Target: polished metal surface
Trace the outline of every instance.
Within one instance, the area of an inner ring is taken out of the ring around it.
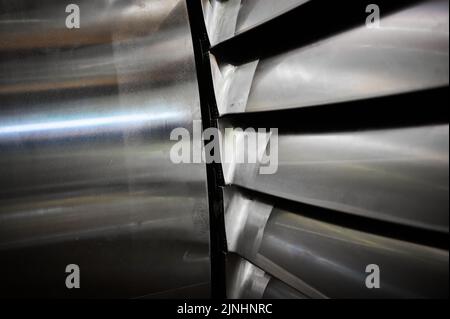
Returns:
[[[391,108],[408,111],[403,103],[414,92],[436,92],[430,89],[449,87],[449,37],[448,0],[435,0],[411,2],[386,13],[382,9],[379,28],[370,28],[361,20],[359,25],[348,24],[346,30],[330,26],[325,33],[295,46],[295,32],[309,32],[309,30],[286,30],[275,22],[237,39],[239,34],[277,17],[289,19],[281,14],[295,8],[300,14],[308,1],[230,1],[202,1],[208,35],[213,46],[223,43],[209,54],[222,139],[221,156],[224,181],[225,230],[232,263],[227,269],[229,295],[236,297],[263,298],[262,285],[267,291],[272,278],[294,292],[310,298],[419,298],[448,297],[448,249],[413,243],[402,237],[390,238],[382,227],[405,228],[420,232],[442,236],[448,235],[449,135],[448,120],[415,122],[407,120],[401,126],[389,121],[388,113],[385,124],[365,127],[363,123],[356,129],[349,126],[325,127],[319,116],[310,124],[318,129],[311,131],[289,118],[283,127],[283,119],[292,115],[281,110],[312,107],[325,118],[332,107],[335,113],[344,107],[344,101],[365,108],[367,99],[384,110],[390,100],[373,98],[395,96],[399,102]],[[365,284],[367,265],[379,265],[382,274],[381,289],[368,289]],[[273,40],[264,47],[262,30],[271,34],[292,34],[293,43],[286,47]],[[260,169],[268,166],[262,160],[259,140],[270,156],[276,171],[263,175]],[[242,39],[259,45],[252,53],[244,52],[240,64],[238,45]],[[330,214],[331,222],[301,211],[305,204],[315,212]],[[345,222],[346,219],[358,219],[374,226],[370,231]],[[258,131],[259,124],[266,128],[277,128],[279,133]]]
[[[66,29],[66,4],[58,0],[0,0],[0,297],[62,297],[193,298],[210,296],[209,228],[205,164],[172,164],[170,133],[174,128],[185,127],[192,133],[193,120],[200,120],[200,105],[191,34],[186,7],[188,0],[80,0],[81,29]],[[279,115],[279,135],[259,131],[222,134],[228,146],[237,137],[238,150],[221,148],[221,158],[233,159],[222,164],[224,179],[225,232],[229,253],[226,258],[226,289],[228,298],[415,298],[448,297],[448,248],[430,247],[434,243],[384,234],[382,225],[440,237],[448,236],[449,132],[448,119],[397,124],[388,121],[377,127],[327,128],[310,132],[301,127],[282,127],[283,110],[315,106],[327,116],[325,105],[426,90],[449,86],[448,0],[425,0],[382,17],[380,28],[367,28],[364,24],[318,38],[316,42],[269,56],[257,50],[249,63],[234,65],[225,63],[229,50],[209,55],[221,130],[249,126],[254,112],[273,111],[257,118],[270,128],[270,117]],[[305,4],[309,0],[202,0],[209,39],[213,46]],[[237,157],[260,158],[262,149],[253,150],[244,141],[252,136],[277,156],[273,174],[260,174],[264,163],[240,163]],[[366,266],[374,264],[381,268],[381,289],[369,289],[365,286]],[[65,282],[68,264],[78,264],[81,271],[81,289],[67,289]],[[381,227],[368,230],[344,221],[350,219]],[[331,215],[330,221],[301,210],[305,207]]]
[[[263,298],[260,287],[273,278],[302,295],[313,298],[448,298],[448,248],[435,248],[425,237],[448,235],[449,135],[448,118],[427,119],[427,106],[422,104],[424,115],[419,123],[410,117],[400,124],[391,118],[387,108],[408,113],[408,103],[417,94],[430,95],[426,103],[441,103],[432,98],[449,85],[449,33],[448,0],[431,0],[404,2],[387,13],[382,6],[380,25],[374,28],[364,24],[367,14],[358,22],[344,15],[342,22],[322,28],[328,21],[320,18],[320,1],[202,1],[206,26],[213,48],[209,54],[221,135],[221,157],[224,180],[225,226],[228,248],[234,262],[226,271],[232,280],[227,289],[232,296]],[[373,126],[351,118],[357,107],[365,108],[369,103],[382,119]],[[368,289],[365,284],[367,266],[373,264],[381,268],[381,289]],[[318,14],[311,17],[311,30],[284,28],[293,25],[296,16],[306,17],[308,12]],[[397,230],[406,229],[424,236],[422,241],[383,232],[390,227]],[[262,174],[260,169],[269,166],[261,161],[264,150],[272,155],[270,166],[277,168],[272,173]],[[291,116],[301,116],[309,111],[315,112],[316,117],[296,121]],[[268,23],[241,36],[235,36],[277,17],[277,23]],[[372,226],[367,229],[349,222],[357,220]],[[299,207],[308,207],[319,215],[303,212]],[[259,131],[258,126],[272,128],[271,132]],[[295,7],[295,15],[281,15]],[[336,126],[327,126],[333,120],[329,116],[336,116]],[[277,34],[290,43],[279,43]],[[321,214],[329,214],[329,220],[320,219]],[[245,40],[245,52],[238,51]],[[296,32],[302,33],[297,43]],[[290,112],[281,112],[288,109],[298,109]],[[353,2],[349,6],[364,4]]]
[[[311,0],[279,0],[275,1],[271,0],[229,0],[225,1],[217,0],[202,0],[202,4],[205,18],[207,31],[212,45],[215,45],[232,37],[238,34],[246,31],[280,15]]]
[[[448,251],[411,243],[332,224],[301,215],[301,211],[287,211],[243,194],[235,187],[225,189],[227,242],[229,250],[240,255],[253,264],[247,262],[240,266],[240,271],[235,271],[247,284],[240,288],[244,291],[255,291],[272,275],[304,295],[316,298],[440,298],[448,296],[448,266],[449,256]],[[373,264],[380,267],[381,281],[380,289],[366,289],[366,267]],[[236,287],[232,286],[234,291],[239,291]]]
[[[446,86],[449,82],[449,37],[448,0],[433,0],[421,2],[413,6],[383,17],[379,28],[368,28],[363,25],[335,35],[307,46],[294,49],[272,57],[237,66],[223,64],[212,55],[211,60],[219,114],[223,114],[287,109],[357,100]]]
[[[229,254],[227,258],[227,297],[231,299],[306,299],[307,297],[296,290],[266,273],[251,263],[235,254]]]
[[[173,142],[169,140],[171,130],[178,127],[192,128],[192,121],[200,119],[199,99],[191,36],[185,1],[163,0],[116,1],[112,0],[78,1],[81,17],[81,29],[66,29],[66,3],[59,1],[0,0],[0,296],[79,297],[174,297],[186,298],[206,297],[210,295],[209,231],[205,166],[201,164],[172,164],[169,155]],[[69,290],[65,285],[65,266],[76,263],[81,269],[81,288]]]
[[[448,212],[449,158],[449,125],[443,124],[402,128],[306,134],[299,134],[281,131],[277,137],[278,153],[278,168],[275,174],[259,174],[262,163],[237,163],[224,165],[224,174],[228,183],[287,199],[380,220],[443,232],[448,232],[449,216]],[[225,134],[225,139],[233,137]]]

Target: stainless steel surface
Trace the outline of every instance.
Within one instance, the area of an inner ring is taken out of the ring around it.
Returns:
[[[218,122],[224,141],[221,151],[222,167],[224,175],[225,223],[228,248],[235,261],[234,266],[227,269],[227,275],[234,280],[227,288],[233,296],[264,297],[258,288],[272,277],[297,292],[312,298],[411,298],[448,297],[448,248],[438,248],[410,242],[406,237],[390,238],[382,228],[406,229],[431,236],[448,236],[449,133],[448,118],[427,120],[426,115],[419,124],[409,117],[400,125],[386,112],[387,102],[398,101],[392,108],[408,112],[405,101],[414,97],[413,92],[423,91],[431,96],[449,84],[449,35],[448,0],[417,1],[386,13],[381,9],[380,28],[368,28],[363,19],[355,26],[349,20],[345,31],[339,23],[320,29],[327,21],[316,15],[310,30],[284,29],[285,25],[295,25],[295,16],[281,16],[282,23],[272,23],[240,37],[235,36],[297,6],[295,13],[320,12],[319,5],[308,11],[306,1],[202,1],[210,42],[214,45],[230,39],[210,52],[211,70],[219,116]],[[358,129],[350,128],[348,115],[338,117],[336,127],[325,127],[331,120],[314,117],[311,130],[287,118],[293,114],[300,116],[307,111],[279,112],[283,110],[318,106],[313,111],[326,117],[346,108],[340,102],[361,101],[350,105],[364,108],[368,99],[373,107],[380,105],[380,119],[385,114],[386,120],[370,127],[360,122]],[[250,141],[268,141],[266,150],[279,155],[275,174],[261,175],[261,151],[249,146]],[[369,289],[365,286],[366,266],[374,263],[381,267],[381,289]],[[283,210],[284,205],[310,207],[312,211],[330,214],[330,221],[301,211]],[[370,232],[346,222],[357,219],[373,226]],[[263,127],[278,127],[280,135],[257,132],[259,123]],[[251,128],[246,132],[227,132],[226,128]],[[259,158],[257,163],[242,163],[238,159]],[[308,35],[311,30],[312,37],[300,37],[296,47],[296,32]],[[292,43],[280,43],[277,38],[278,33],[283,39],[292,38]],[[246,50],[240,56],[239,46],[244,41]],[[388,96],[396,98],[373,99]],[[428,110],[423,106],[424,116]],[[429,103],[438,103],[430,98]],[[265,43],[266,32],[269,40]]]
[[[251,263],[235,254],[229,254],[227,258],[227,297],[231,299],[304,299],[307,297],[284,283],[269,275]]]
[[[199,96],[190,30],[185,0],[80,0],[81,29],[66,29],[66,3],[56,0],[0,0],[0,297],[75,297],[190,298],[210,296],[209,229],[205,164],[172,164],[169,157],[171,148],[170,131],[182,126],[191,131],[193,120],[200,120]],[[357,215],[367,223],[415,227],[418,232],[443,236],[448,233],[448,118],[435,122],[353,130],[343,128],[314,133],[295,128],[281,128],[277,147],[278,169],[274,175],[260,175],[262,164],[224,163],[227,249],[227,295],[231,298],[325,298],[448,297],[448,250],[391,238],[379,230],[366,231],[344,223],[333,223],[281,205],[286,200],[312,205],[314,210],[333,209],[332,216]],[[279,110],[345,102],[448,86],[448,0],[429,0],[382,17],[380,29],[369,29],[362,25],[311,44],[242,65],[224,64],[220,57],[211,56],[214,86],[219,112],[219,128],[244,126],[251,115],[235,114],[265,111],[284,116]],[[309,1],[301,0],[231,0],[227,1],[203,0],[203,6],[210,42],[215,45]],[[381,290],[370,290],[365,287],[366,265],[379,264],[382,272]],[[81,270],[81,289],[66,289],[66,265],[77,264]],[[275,135],[265,134],[261,140],[275,142]],[[238,142],[244,145],[245,133],[241,133]],[[244,154],[234,153],[232,159]]]
[[[223,114],[288,109],[363,99],[443,86],[449,84],[449,37],[448,0],[434,0],[421,2],[411,7],[383,17],[379,28],[368,28],[363,25],[335,35],[315,43],[286,52],[273,57],[254,61],[252,63],[238,66],[223,64],[212,55],[211,60],[219,113]]]
[[[302,212],[287,211],[243,194],[237,188],[227,188],[225,192],[227,241],[230,251],[238,254],[252,263],[241,265],[240,277],[247,278],[242,282],[247,282],[245,291],[249,291],[250,282],[257,286],[272,275],[307,296],[317,298],[327,297],[334,298],[424,298],[448,296],[448,251],[411,243],[332,224],[302,216]],[[380,266],[381,284],[380,289],[367,289],[365,283],[367,275],[366,266],[373,264]]]
[[[54,0],[36,1],[0,0],[0,296],[115,297],[208,297],[210,281],[208,212],[206,197],[206,174],[204,164],[175,165],[170,160],[170,131],[178,126],[191,129],[193,120],[200,119],[199,99],[191,36],[185,1],[172,0],[111,1],[107,0],[77,1],[81,11],[81,28],[69,30],[65,28],[66,3]],[[68,290],[65,286],[65,267],[69,264],[79,264],[81,272],[81,289]]]
[[[287,199],[371,218],[443,232],[448,232],[449,216],[448,212],[449,158],[449,126],[445,124],[402,128],[307,134],[285,133],[281,131],[278,137],[278,169],[274,175],[260,175],[260,167],[267,165],[245,163],[235,163],[224,165],[224,173],[228,183]],[[226,140],[232,137],[224,134]]]
[[[275,1],[271,0],[229,0],[225,1],[217,0],[202,0],[202,4],[208,33],[212,45],[217,44],[245,31],[265,22],[311,0],[279,0]]]

